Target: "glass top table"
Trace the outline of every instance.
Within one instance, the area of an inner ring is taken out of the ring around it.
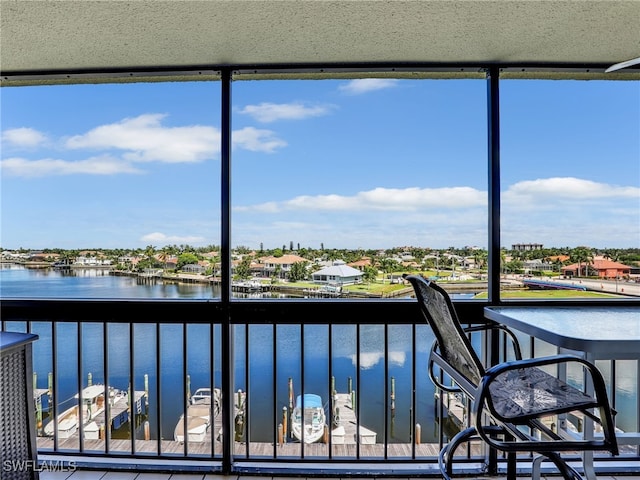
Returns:
[[[572,353],[592,362],[596,360],[636,360],[640,362],[640,306],[544,306],[523,306],[485,307],[484,314],[486,318],[557,346],[560,353]],[[596,480],[593,452],[583,453],[585,474],[588,480]],[[640,435],[636,432],[617,433],[618,441],[624,444],[640,444]],[[593,436],[593,424],[589,419],[585,419],[584,436],[588,438]],[[593,387],[588,381],[585,387],[587,393],[592,393]]]
[[[486,318],[518,330],[564,349],[580,352],[589,360],[602,359],[640,359],[640,307],[630,306],[582,307],[571,306],[563,307],[532,306],[528,307],[485,307],[484,312]]]

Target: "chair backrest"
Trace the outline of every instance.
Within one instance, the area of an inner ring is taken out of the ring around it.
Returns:
[[[416,275],[408,275],[404,278],[409,281],[413,287],[422,312],[434,332],[438,345],[440,356],[454,369],[476,387],[484,374],[484,369],[467,336],[460,325],[455,309],[446,291],[436,284]]]

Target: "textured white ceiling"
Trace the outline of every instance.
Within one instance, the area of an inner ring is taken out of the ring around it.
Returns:
[[[197,1],[129,0],[90,1],[76,0],[0,0],[0,68],[5,82],[12,75],[39,72],[68,72],[152,68],[203,68],[228,65],[251,65],[374,62],[428,62],[454,64],[493,62],[507,66],[515,64],[549,64],[605,66],[640,55],[640,0],[617,1],[557,0],[475,0],[354,1],[306,0],[201,0]]]

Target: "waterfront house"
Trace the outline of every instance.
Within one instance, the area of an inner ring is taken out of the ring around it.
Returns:
[[[523,261],[523,269],[525,274],[534,274],[537,272],[550,272],[554,271],[554,265],[546,261],[539,259],[535,259],[531,260],[527,260]]]
[[[628,278],[631,273],[631,267],[605,258],[595,258],[590,262],[576,263],[564,266],[560,269],[563,275],[568,277],[591,276],[595,274],[600,278],[605,279]]]
[[[364,257],[359,260],[353,262],[349,262],[348,265],[361,271],[364,271],[365,268],[368,267],[372,266],[372,262],[370,258],[368,257]]]
[[[112,263],[110,259],[103,258],[99,258],[95,256],[77,256],[73,264],[80,267],[101,267],[108,266]]]
[[[197,263],[195,264],[187,264],[182,266],[181,271],[185,273],[194,274],[202,274],[206,271],[204,266]]]
[[[280,257],[272,256],[261,258],[260,261],[263,266],[263,277],[271,277],[276,276],[279,278],[283,279],[287,278],[293,264],[302,262],[306,264],[310,262],[306,259],[297,255],[289,254],[285,254]]]
[[[334,261],[333,265],[314,272],[311,275],[313,282],[319,284],[336,285],[340,286],[353,284],[362,282],[363,273],[359,270],[348,265],[343,261]]]

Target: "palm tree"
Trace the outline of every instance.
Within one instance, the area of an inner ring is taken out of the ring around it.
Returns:
[[[380,262],[380,266],[382,270],[385,274],[394,273],[392,272],[397,271],[399,265],[396,261],[392,259],[387,257],[388,258],[383,258]],[[384,275],[383,278],[383,282],[381,283],[384,283]]]
[[[156,247],[152,245],[148,245],[145,249],[145,254],[146,258],[152,262],[156,259],[155,258]]]
[[[161,250],[158,256],[158,258],[164,265],[164,270],[167,270],[167,260],[173,256],[174,252],[174,247],[167,245],[165,245]]]
[[[621,252],[619,250],[615,249],[606,249],[603,253],[604,258],[611,260],[615,262],[619,261],[620,256]]]
[[[309,262],[303,261],[298,262],[294,262],[291,267],[289,274],[289,280],[293,282],[300,281],[306,279],[307,275],[307,263]]]
[[[573,249],[570,254],[571,261],[578,263],[578,276],[580,276],[582,272],[582,265],[583,261],[586,264],[585,269],[585,276],[588,270],[588,265],[593,259],[591,250],[587,247],[581,246]]]
[[[375,267],[371,266],[365,266],[363,274],[363,279],[368,285],[376,280],[377,276],[377,270]]]

